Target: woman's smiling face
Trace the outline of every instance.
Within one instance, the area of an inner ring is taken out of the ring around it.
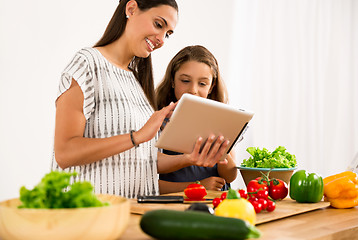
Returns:
[[[151,52],[163,46],[165,39],[169,37],[173,33],[177,23],[177,11],[173,7],[166,5],[162,5],[142,11],[137,6],[135,1],[131,1],[127,6],[126,13],[128,17],[127,24],[125,32],[128,37],[130,51],[136,56],[145,58],[148,57]]]
[[[207,64],[201,62],[193,61],[184,62],[176,72],[174,78],[173,86],[176,99],[179,100],[184,93],[188,93],[194,95],[206,98],[209,94],[212,88],[212,81],[213,77],[212,70]]]

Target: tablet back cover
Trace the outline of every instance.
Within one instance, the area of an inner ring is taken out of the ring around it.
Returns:
[[[231,142],[225,151],[229,152],[234,145],[236,141],[241,135],[254,114],[246,111],[237,109],[227,104],[189,94],[184,94],[181,98],[172,115],[170,120],[166,125],[159,138],[156,144],[156,147],[182,153],[190,153],[193,151],[196,140],[201,136],[205,141],[211,133],[217,136],[222,135]]]

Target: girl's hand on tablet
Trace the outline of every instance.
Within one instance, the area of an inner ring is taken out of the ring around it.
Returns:
[[[204,145],[201,150],[201,147],[203,140],[200,136],[196,142],[193,152],[190,154],[188,154],[189,160],[193,166],[194,165],[206,167],[212,167],[217,163],[223,164],[227,163],[227,159],[220,161],[220,160],[225,153],[225,151],[230,141],[226,140],[225,140],[223,136],[220,136],[215,139],[215,135],[211,135],[206,141]]]

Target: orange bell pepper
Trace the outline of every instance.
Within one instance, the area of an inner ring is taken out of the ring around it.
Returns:
[[[356,173],[350,171],[346,171],[341,173],[330,176],[323,179],[324,185],[324,195],[326,200],[330,202],[331,206],[337,208],[349,208],[353,207],[358,206],[358,177]]]
[[[345,198],[329,199],[331,206],[335,208],[351,208],[357,206],[358,206],[358,197],[354,198]]]
[[[351,171],[346,171],[344,172],[327,177],[323,179],[324,184],[326,184],[331,181],[338,178],[343,177],[347,177],[353,181],[355,183],[357,183],[358,181],[357,174]]]

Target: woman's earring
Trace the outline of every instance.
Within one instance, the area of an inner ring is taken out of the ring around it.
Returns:
[[[130,16],[126,15],[126,18],[129,19],[129,17]]]

